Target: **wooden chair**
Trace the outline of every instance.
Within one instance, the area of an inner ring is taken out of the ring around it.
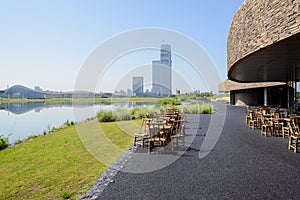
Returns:
[[[175,122],[175,126],[176,126],[173,133],[171,137],[172,139],[172,151],[174,148],[174,143],[176,139],[176,146],[178,146],[179,142],[180,139],[182,141],[182,145],[185,146],[185,128],[186,120],[178,120],[176,121]]]
[[[148,153],[152,153],[151,152],[155,144],[155,142],[159,142],[161,146],[164,146],[167,142],[168,140],[165,134],[167,129],[166,126],[168,126],[164,123],[150,123],[149,128],[148,148]]]
[[[144,140],[149,138],[149,125],[152,120],[151,118],[144,118],[143,117],[142,122],[139,132],[134,134],[134,146],[138,145],[137,144],[141,145],[141,147],[144,147],[145,142],[146,141]]]
[[[251,110],[247,105],[247,111],[245,112],[247,112],[245,120],[245,123],[248,124],[250,119],[250,112],[253,112],[253,110]]]
[[[272,135],[273,131],[273,122],[272,120],[267,118],[262,115],[261,116],[261,123],[262,121],[261,130],[261,135],[264,135],[266,138],[268,134],[268,130]]]
[[[249,119],[249,125],[248,123],[249,128],[253,129],[257,128],[258,122],[257,118],[256,118],[254,113],[252,112],[250,112],[249,115],[250,116]]]
[[[296,153],[297,153],[299,146],[298,146],[300,143],[299,144],[300,139],[300,135],[298,126],[296,126],[294,120],[291,120],[291,123],[289,124],[290,132],[288,147],[289,150],[293,149],[295,154]]]
[[[297,115],[293,114],[291,114],[290,117],[285,119],[285,123],[284,124],[282,137],[285,138],[285,136],[290,137],[291,133],[290,130],[290,126],[292,122],[297,126],[295,122]]]
[[[278,112],[276,112],[274,116],[276,116],[273,119],[274,126],[273,131],[273,135],[275,136],[279,136],[284,134],[284,122],[280,120],[280,117]]]
[[[286,118],[284,123],[282,137],[285,138],[285,136],[289,137],[290,135],[290,123],[291,119],[287,118]]]

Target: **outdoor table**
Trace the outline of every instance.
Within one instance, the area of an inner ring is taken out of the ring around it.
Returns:
[[[164,122],[162,122],[155,120],[149,124],[149,134],[150,132],[149,141],[149,153],[151,152],[153,145],[154,147],[154,142],[159,142],[161,146],[163,146],[170,142],[171,138],[171,133],[172,125],[168,125]]]

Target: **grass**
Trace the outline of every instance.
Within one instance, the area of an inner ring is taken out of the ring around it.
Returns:
[[[136,128],[138,121],[133,123],[119,124],[115,122],[109,123],[103,123],[87,122],[65,128],[53,133],[37,137],[30,141],[26,141],[11,148],[0,151],[0,199],[62,199],[67,198],[74,199],[78,199],[95,181],[119,155],[131,145],[132,141],[132,136],[128,133],[132,133]],[[110,152],[106,145],[97,145],[95,138],[99,133],[95,131],[95,127],[102,129],[102,135],[110,141],[113,145],[118,147],[118,153]],[[99,163],[100,158],[96,155],[100,155],[108,153],[109,159]],[[84,146],[83,144],[91,139],[94,141]],[[79,136],[75,129],[79,130]]]

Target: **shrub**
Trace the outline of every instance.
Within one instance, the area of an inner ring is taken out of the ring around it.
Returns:
[[[22,139],[18,139],[18,140],[14,142],[15,145],[20,144],[24,142]]]
[[[132,113],[136,118],[140,118],[140,119],[146,116],[152,118],[156,117],[159,112],[160,112],[159,110],[160,106],[145,106],[141,107],[137,106],[137,107],[132,108]]]
[[[38,135],[32,135],[28,136],[25,140],[26,141],[30,141],[38,137]]]
[[[110,122],[115,121],[114,117],[113,116],[113,112],[111,111],[100,110],[97,114],[98,121],[101,122]]]
[[[9,139],[8,138],[10,135],[7,137],[2,136],[4,135],[0,135],[0,150],[7,148],[9,145]]]
[[[153,118],[157,116],[157,113],[159,113],[159,107],[151,106],[136,106],[131,109],[121,108],[119,108],[113,112],[111,111],[100,110],[97,114],[98,121],[101,122],[107,122],[118,121],[135,119],[140,118],[140,119],[146,116]]]
[[[131,118],[131,116],[129,110],[124,108],[119,108],[113,113],[113,117],[115,121],[130,120]]]
[[[74,122],[72,121],[67,120],[64,124],[69,127],[69,126],[74,125]]]
[[[184,107],[186,113],[189,114],[211,114],[215,112],[215,110],[213,106],[209,104],[203,103],[199,104],[194,104],[187,106]]]
[[[165,106],[174,106],[181,105],[181,102],[177,100],[174,98],[175,99],[170,99],[164,100],[157,102],[158,105]]]
[[[199,106],[201,105],[195,104],[187,106],[184,107],[186,113],[189,114],[197,114],[199,111]]]
[[[135,115],[135,118],[142,118],[146,116],[147,114],[150,118],[151,112],[152,114],[151,108],[147,106],[136,106],[131,109],[131,113],[134,117]]]
[[[200,113],[203,114],[211,114],[215,112],[213,111],[215,111],[213,106],[209,104],[202,104],[200,107]]]

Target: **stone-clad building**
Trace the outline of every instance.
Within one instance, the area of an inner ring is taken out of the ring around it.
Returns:
[[[300,80],[300,0],[245,0],[233,18],[228,37],[227,45],[228,73],[228,78],[233,81],[241,83],[266,82],[285,82],[287,87],[283,95],[286,99],[288,108],[293,106],[296,82]],[[264,96],[270,97],[271,93],[264,89]],[[273,90],[273,93],[279,92],[279,88]],[[294,88],[291,92],[290,88]]]
[[[268,105],[276,107],[281,107],[285,108],[289,107],[288,103],[288,99],[286,95],[289,92],[286,90],[290,90],[289,93],[293,95],[293,88],[288,86],[285,82],[267,82],[257,83],[259,82],[251,83],[239,83],[232,81],[228,80],[219,84],[219,92],[230,92],[230,104],[235,105],[248,105],[253,106],[264,105]]]

